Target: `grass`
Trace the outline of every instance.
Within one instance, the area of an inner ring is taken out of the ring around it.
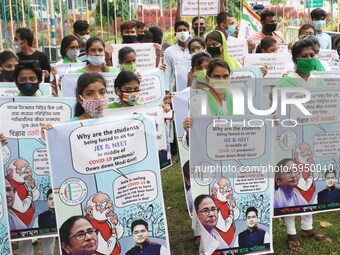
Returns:
[[[164,195],[170,242],[171,254],[174,255],[189,255],[198,254],[198,249],[194,244],[193,233],[191,229],[191,219],[188,214],[185,202],[185,196],[183,186],[182,174],[181,173],[180,164],[177,164],[167,169],[162,171],[163,196]],[[340,211],[335,211],[316,214],[313,216],[314,220],[314,228],[320,232],[325,234],[333,239],[332,244],[318,242],[313,239],[299,237],[300,242],[304,250],[300,252],[295,252],[287,250],[286,237],[286,230],[284,225],[280,225],[279,219],[273,219],[274,247],[275,254],[284,255],[288,254],[321,255],[340,255],[340,226],[339,228]],[[325,221],[333,225],[327,228],[322,228],[319,223]],[[300,217],[296,217],[297,230],[300,230]]]

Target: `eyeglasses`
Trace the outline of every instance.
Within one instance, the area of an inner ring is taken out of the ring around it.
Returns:
[[[29,165],[23,165],[18,168],[20,173],[22,173],[26,171],[26,170],[31,168],[30,167]]]
[[[202,215],[207,216],[211,213],[209,212],[218,213],[219,209],[220,208],[214,207],[210,207],[212,208],[204,208],[196,213],[201,213]]]
[[[85,239],[86,238],[86,234],[88,234],[92,237],[96,236],[98,234],[98,230],[93,228],[91,228],[86,231],[87,232],[83,231],[77,232],[76,234],[70,237],[69,238],[69,239],[74,238],[79,241],[81,241]]]
[[[101,201],[100,205],[95,205],[97,206],[102,210],[106,208],[108,203],[114,204],[113,203],[110,199],[107,200],[105,200]]]

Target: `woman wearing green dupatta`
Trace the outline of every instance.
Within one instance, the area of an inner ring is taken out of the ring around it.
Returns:
[[[222,32],[215,30],[207,35],[205,41],[207,48],[207,52],[214,58],[218,58],[225,61],[229,66],[231,68],[240,68],[242,67],[240,63],[234,58],[228,55],[228,51],[227,42]]]

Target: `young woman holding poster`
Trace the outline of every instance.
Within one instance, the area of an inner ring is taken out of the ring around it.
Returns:
[[[274,88],[293,87],[303,87],[307,88],[312,87],[321,87],[325,86],[324,81],[320,78],[310,72],[314,71],[318,60],[315,58],[316,52],[313,42],[308,38],[296,42],[292,48],[292,53],[293,61],[295,65],[296,71],[285,76],[281,80]],[[322,234],[316,232],[313,227],[313,220],[312,215],[301,215],[301,235],[305,237],[311,237],[319,241],[331,242],[330,238]],[[297,233],[295,226],[295,216],[284,216],[287,233],[288,249],[296,251],[301,250],[301,245],[298,240]],[[282,165],[285,166],[292,161],[279,161],[278,166]]]
[[[105,44],[104,42],[101,38],[94,36],[92,37],[91,37],[87,40],[85,48],[85,52],[87,56],[87,65],[83,68],[74,71],[75,73],[96,72],[115,72],[119,71],[115,68],[111,66],[107,66],[105,62]]]

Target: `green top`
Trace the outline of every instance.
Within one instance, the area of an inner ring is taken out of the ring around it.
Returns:
[[[36,90],[38,91],[32,96],[37,97],[43,97],[42,92],[40,90]],[[25,96],[21,94],[23,93],[20,92],[16,95],[19,96]]]
[[[109,71],[110,72],[119,72],[115,67],[111,66],[108,67]],[[82,68],[76,70],[72,73],[85,73],[85,70]]]
[[[297,81],[298,80],[294,78],[289,76],[287,76],[283,77],[275,86],[275,88],[292,87],[302,87],[303,85]],[[316,87],[323,87],[325,86],[325,82],[324,81],[321,77],[317,76],[315,77],[316,81]],[[313,77],[310,79],[314,79]]]
[[[206,92],[208,99],[208,103],[211,114],[211,116],[228,116],[233,115],[233,101],[232,96],[228,91],[228,89],[225,93],[225,98],[227,109],[227,111],[224,111],[224,110],[215,97],[212,92],[208,89],[202,89]]]
[[[122,107],[120,103],[118,102],[111,102],[113,103],[109,103],[106,108],[107,109],[121,108]]]
[[[77,121],[80,119],[77,117],[73,117],[75,118],[72,118],[66,121],[67,122],[72,122]]]
[[[68,59],[70,58],[65,57],[62,59],[62,63],[65,64],[82,63],[80,62],[83,62],[78,59],[76,59],[76,62],[72,62]]]

